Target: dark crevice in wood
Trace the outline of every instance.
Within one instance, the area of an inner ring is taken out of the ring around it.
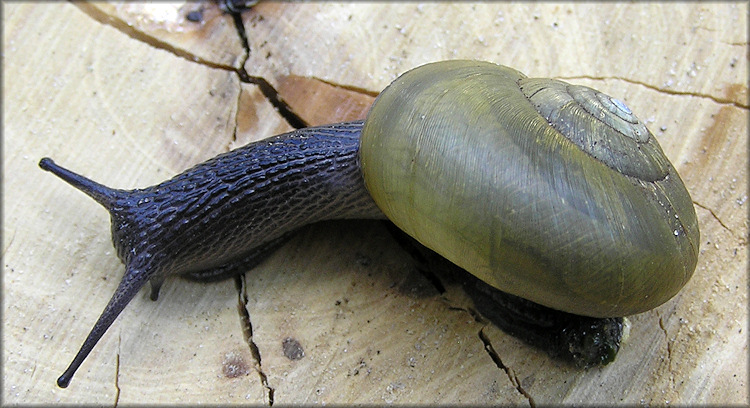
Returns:
[[[149,35],[131,26],[126,22],[105,13],[96,7],[85,2],[70,2],[83,12],[95,20],[108,25],[128,36],[151,46],[155,48],[163,50],[191,62],[195,62],[212,68],[231,71],[237,71],[234,67],[207,60],[185,50],[177,48],[170,44]]]
[[[282,100],[277,91],[265,78],[250,76],[247,72],[244,67],[252,52],[249,43],[241,13],[257,2],[245,2],[253,4],[245,5],[238,9],[230,7],[225,8],[232,16],[234,21],[238,36],[245,50],[245,55],[239,69],[236,70],[241,82],[253,84],[257,86],[266,98],[286,121],[293,127],[297,129],[307,127],[307,123],[298,115]],[[238,2],[223,2],[230,5]]]
[[[716,214],[711,208],[696,201],[693,201],[693,204],[698,207],[708,211],[711,215],[724,229],[728,231],[734,235],[734,231],[725,224]]]
[[[479,337],[483,344],[485,350],[498,368],[504,370],[510,381],[518,391],[521,394],[529,401],[529,405],[533,408],[535,407],[535,401],[522,386],[516,374],[508,367],[503,363],[498,353],[494,349],[488,336],[484,332],[484,327],[478,333]]]
[[[252,51],[249,46],[247,35],[240,12],[248,8],[241,9],[237,12],[230,13],[245,53],[239,68],[207,60],[185,50],[177,48],[167,42],[160,40],[134,28],[121,19],[109,15],[92,5],[82,2],[72,2],[75,6],[95,20],[113,27],[126,35],[156,48],[164,50],[188,61],[198,63],[208,67],[233,72],[237,74],[241,82],[253,84],[259,87],[263,94],[289,124],[297,129],[307,127],[306,121],[293,111],[285,101],[280,97],[278,92],[265,78],[251,76],[245,71],[244,66]],[[330,85],[345,89],[363,93],[369,95],[377,95],[367,90],[321,81]]]
[[[250,52],[249,44],[247,36],[241,14],[238,12],[232,12],[230,15],[232,16],[240,41],[245,51],[245,56],[241,65],[242,67],[249,56]]]
[[[114,382],[116,392],[113,406],[116,408],[118,406],[121,390],[119,386],[120,366],[120,355],[121,337],[118,336],[118,344],[116,356],[115,373],[115,384]]]
[[[274,404],[274,399],[275,389],[269,385],[267,375],[263,372],[261,355],[258,347],[253,338],[253,329],[249,311],[247,307],[248,299],[244,274],[235,276],[235,286],[238,292],[238,310],[240,318],[240,322],[244,338],[249,347],[251,354],[257,365],[257,370],[262,384],[268,394],[268,405],[271,406]]]
[[[362,94],[373,97],[377,97],[380,92],[375,92],[364,88],[348,85],[340,84],[323,79],[316,77],[311,77],[314,79],[321,82],[334,87]]]
[[[240,77],[242,81],[257,85],[263,94],[276,109],[283,118],[293,127],[297,129],[308,127],[307,122],[294,112],[289,106],[279,95],[277,90],[265,79],[261,77],[252,77],[245,72],[244,68],[240,68]]]
[[[708,99],[716,103],[731,105],[742,109],[746,109],[750,108],[750,105],[746,102],[735,100],[728,98],[695,91],[682,91],[658,86],[641,81],[625,77],[611,76],[579,75],[581,76],[564,76],[556,77],[557,79],[566,80],[586,79],[593,80],[620,80],[631,84],[643,86],[649,89],[669,95],[682,95]]]

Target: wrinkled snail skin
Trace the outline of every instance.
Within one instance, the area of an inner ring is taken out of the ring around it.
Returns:
[[[92,197],[110,211],[113,243],[119,257],[127,267],[118,287],[71,364],[58,381],[59,386],[66,388],[74,373],[115,319],[147,281],[152,282],[151,298],[155,301],[164,278],[172,274],[203,280],[214,280],[244,272],[253,267],[300,226],[328,219],[380,219],[385,218],[364,189],[357,163],[358,144],[362,121],[298,130],[248,145],[216,157],[192,168],[156,186],[128,191],[108,188],[62,168],[46,157],[40,161],[40,167],[54,173]]]
[[[448,61],[421,66],[402,75],[379,95],[366,120],[297,130],[220,155],[154,187],[129,191],[107,188],[43,159],[39,165],[87,193],[111,212],[113,243],[126,268],[122,281],[69,368],[57,381],[63,388],[120,312],[148,280],[155,298],[164,277],[177,274],[198,279],[217,279],[246,271],[303,225],[327,219],[386,217],[415,239],[497,289],[564,312],[593,317],[623,316],[650,310],[672,297],[690,278],[697,262],[699,231],[691,197],[649,130],[620,102],[588,88],[545,79],[530,79],[510,68],[476,61]]]

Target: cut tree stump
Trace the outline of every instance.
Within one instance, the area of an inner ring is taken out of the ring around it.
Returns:
[[[3,373],[3,402],[9,405],[34,403],[147,404],[160,403],[259,404],[330,403],[515,404],[748,404],[747,296],[748,184],[747,3],[547,3],[260,3],[240,15],[247,42],[238,33],[235,20],[212,3],[5,3],[3,7]],[[614,364],[581,371],[507,334],[472,312],[474,307],[459,285],[443,277],[444,294],[418,272],[413,261],[378,221],[328,222],[305,227],[267,260],[238,279],[207,284],[169,278],[157,303],[143,289],[108,331],[65,390],[54,383],[71,360],[116,287],[124,269],[112,250],[108,216],[95,202],[37,167],[43,156],[114,188],[136,188],[155,184],[221,152],[304,125],[363,118],[377,93],[403,72],[428,62],[460,58],[485,60],[514,67],[529,76],[550,77],[590,86],[625,101],[649,127],[691,191],[701,227],[701,251],[694,277],[674,299],[649,312],[629,317],[630,333]]]

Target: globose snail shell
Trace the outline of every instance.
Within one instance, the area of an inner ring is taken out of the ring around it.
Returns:
[[[692,202],[684,184],[649,131],[622,102],[589,88],[548,79],[530,79],[513,69],[482,62],[452,61],[421,66],[401,76],[381,93],[369,114],[362,133],[360,160],[367,189],[388,218],[412,237],[496,288],[558,310],[594,317],[624,316],[650,310],[674,296],[692,276],[698,257],[699,231]]]

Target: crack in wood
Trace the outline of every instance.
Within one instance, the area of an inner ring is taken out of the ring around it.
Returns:
[[[244,81],[256,85],[264,96],[274,107],[283,118],[293,127],[297,129],[308,127],[307,122],[291,109],[291,107],[280,97],[278,92],[265,78],[259,77],[254,77],[247,74],[244,68],[240,68],[240,78],[246,77]]]
[[[479,337],[483,344],[485,350],[497,367],[505,371],[506,374],[512,385],[516,388],[518,392],[526,398],[532,408],[536,407],[534,399],[522,386],[520,381],[515,373],[503,363],[498,353],[494,349],[488,336],[484,332],[484,328],[481,328],[478,333]]]
[[[711,208],[700,203],[696,201],[693,201],[693,204],[700,208],[705,210],[709,212],[714,219],[725,229],[731,233],[733,235],[735,234],[733,230],[726,225],[715,213]]]
[[[167,52],[191,62],[200,64],[208,67],[232,72],[238,75],[241,82],[254,84],[258,87],[266,98],[286,121],[293,127],[297,129],[307,127],[308,123],[295,112],[289,106],[280,96],[278,92],[265,78],[252,76],[247,73],[243,66],[252,52],[250,48],[241,14],[237,13],[230,13],[234,23],[236,32],[245,51],[238,68],[208,60],[188,51],[174,47],[169,43],[149,35],[133,27],[123,20],[110,15],[90,4],[74,2],[73,4],[86,14],[98,22],[111,26],[131,38]],[[373,96],[378,94],[361,88],[338,84],[316,78],[320,81],[333,86]]]
[[[380,92],[376,92],[363,88],[351,85],[346,85],[337,83],[324,79],[317,77],[313,76],[308,78],[310,78],[331,86],[345,90],[373,97],[377,97]]]
[[[267,399],[269,407],[274,404],[274,399],[275,389],[269,385],[267,375],[263,372],[261,355],[258,347],[253,338],[253,333],[252,324],[249,311],[247,307],[248,301],[246,286],[245,274],[235,276],[235,286],[238,292],[238,310],[240,318],[240,322],[245,340],[249,347],[252,356],[256,363],[258,373],[263,387],[265,388],[268,395]]]
[[[236,143],[238,139],[237,133],[239,128],[239,119],[242,106],[242,100],[243,90],[240,84],[237,94],[237,99],[235,103],[235,110],[233,127],[232,132],[232,138],[227,145],[227,151],[232,150],[232,145]]]
[[[242,62],[239,66],[243,67],[248,58],[250,54],[250,49],[246,31],[244,25],[241,15],[241,10],[230,10],[229,12],[233,20],[238,35],[241,43],[245,51],[245,55]]]
[[[231,15],[234,22],[236,31],[245,52],[239,69],[234,70],[239,77],[241,82],[248,83],[256,85],[264,96],[287,122],[293,127],[297,129],[309,126],[299,115],[292,110],[289,106],[279,95],[278,91],[264,78],[251,76],[244,68],[246,62],[249,58],[252,51],[250,47],[247,35],[241,15],[241,10],[231,10]]]
[[[196,62],[206,66],[212,68],[235,72],[238,70],[231,66],[217,63],[206,59],[182,49],[176,48],[167,42],[158,39],[136,29],[123,20],[107,14],[96,7],[85,2],[72,2],[72,4],[98,22],[108,25],[128,36],[151,46],[168,52],[176,56],[184,59],[190,62]]]
[[[642,86],[652,90],[670,95],[677,95],[690,96],[708,99],[716,103],[729,105],[744,109],[750,108],[749,104],[736,101],[727,98],[723,98],[709,94],[697,92],[681,91],[659,87],[651,84],[623,77],[613,76],[601,76],[581,75],[568,77],[560,76],[555,78],[563,80],[588,79],[591,80],[618,80],[632,84]]]
[[[663,317],[657,313],[659,320],[659,326],[663,333],[664,333],[665,339],[667,346],[667,360],[669,368],[670,375],[669,376],[669,381],[672,386],[676,385],[676,380],[673,373],[675,372],[673,368],[672,349],[672,342],[669,338],[668,333],[664,324]]]
[[[673,371],[672,347],[672,342],[669,338],[668,333],[664,324],[663,317],[659,315],[659,326],[664,334],[667,347],[667,359],[669,367],[669,371],[672,373],[675,372]],[[675,381],[674,375],[671,374],[669,378],[671,384],[674,385]]]
[[[246,62],[249,58],[252,51],[250,48],[246,30],[240,12],[249,8],[249,5],[247,8],[236,10],[229,6],[229,11],[233,19],[236,31],[245,52],[241,59],[240,68],[233,70],[238,76],[242,83],[247,83],[256,85],[267,100],[292,127],[299,128],[307,127],[307,123],[288,106],[280,97],[277,90],[266,80],[260,77],[253,77],[248,74],[244,67]],[[240,112],[242,91],[240,88],[235,119],[235,126],[233,134],[233,141],[237,141],[237,132],[238,126],[237,122]]]
[[[671,361],[672,349],[672,345],[666,328],[664,324],[663,317],[659,316],[659,326],[662,331],[664,334],[665,340],[667,347],[667,359]]]
[[[467,308],[456,306],[450,305],[450,300],[443,296],[443,298],[449,305],[447,310],[456,311],[460,311],[469,314],[473,318],[476,323],[482,324],[486,326],[489,322],[481,316],[477,311],[472,308]]]
[[[121,339],[121,335],[118,335],[118,343],[116,356],[115,373],[115,381],[114,383],[116,391],[114,402],[114,407],[118,407],[121,390],[119,386],[120,364],[120,353]]]

